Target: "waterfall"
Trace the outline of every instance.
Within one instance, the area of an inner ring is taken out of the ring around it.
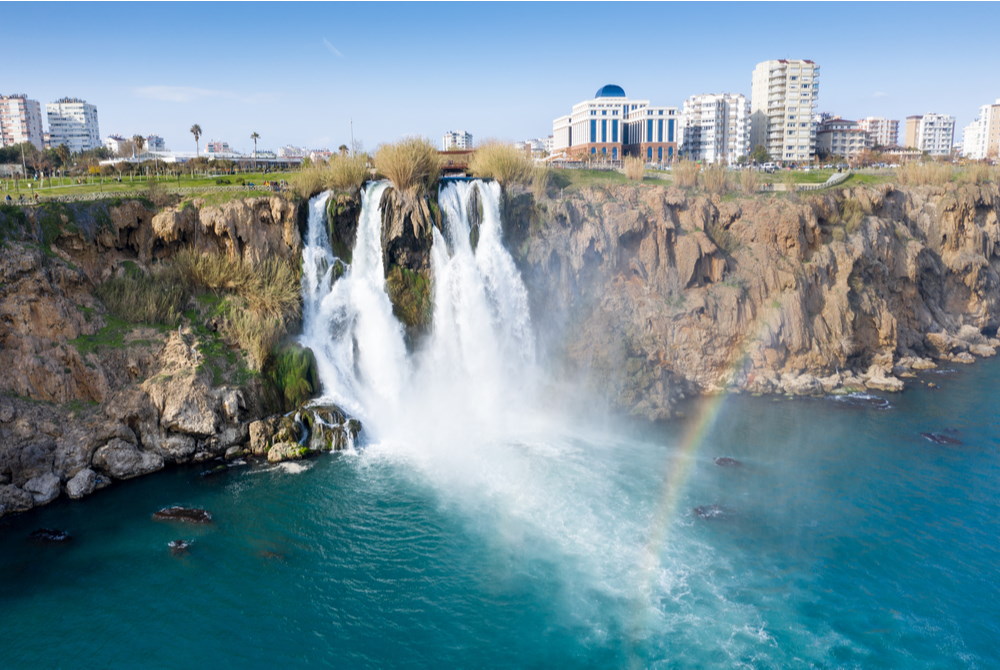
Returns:
[[[526,291],[513,260],[502,244],[499,185],[477,181],[445,183],[438,196],[444,216],[443,231],[434,230],[431,256],[433,303],[431,331],[418,351],[407,352],[402,325],[396,320],[385,288],[380,201],[388,185],[385,181],[366,186],[352,260],[338,280],[333,270],[343,260],[335,258],[328,240],[325,216],[328,193],[312,199],[303,259],[303,345],[314,350],[324,398],[362,419],[370,439],[407,439],[458,432],[476,434],[509,424],[511,410],[524,402],[533,385],[535,352]],[[477,246],[471,243],[470,209],[476,192],[483,211]]]

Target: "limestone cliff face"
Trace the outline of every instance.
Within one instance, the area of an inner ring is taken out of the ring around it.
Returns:
[[[270,257],[299,257],[301,244],[296,222],[296,205],[276,197],[235,201],[215,207],[188,206],[155,212],[138,201],[19,209],[7,207],[0,211],[0,378],[0,515],[45,503],[62,494],[78,498],[112,481],[159,469],[166,463],[210,458],[248,440],[248,424],[260,415],[258,388],[217,377],[198,350],[190,328],[167,332],[116,324],[95,296],[96,285],[135,266],[148,267],[184,248],[220,252],[254,262]]]
[[[992,356],[997,346],[1000,215],[1000,191],[996,184],[943,187],[861,187],[806,197],[723,198],[689,195],[673,189],[627,186],[590,189],[539,202],[531,214],[522,197],[508,198],[509,240],[513,240],[544,330],[569,370],[586,370],[621,408],[652,418],[669,417],[677,399],[688,394],[733,389],[804,394],[862,389],[901,390],[912,370],[934,367],[937,361],[970,362],[974,356]]]

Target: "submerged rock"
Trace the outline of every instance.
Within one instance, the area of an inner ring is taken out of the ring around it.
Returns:
[[[178,540],[173,540],[168,543],[168,548],[169,546],[172,555],[177,556],[186,555],[189,551],[192,542],[184,539],[176,539]]]
[[[304,458],[309,452],[308,448],[293,442],[280,442],[272,446],[267,453],[267,460],[271,463],[277,463],[289,460],[294,460]]]
[[[153,520],[170,521],[177,521],[186,523],[201,524],[206,524],[211,523],[213,519],[211,513],[206,510],[197,508],[187,508],[180,506],[171,506],[155,512],[152,516]]]
[[[35,542],[44,543],[59,543],[66,542],[72,539],[72,535],[68,531],[45,528],[41,528],[34,531],[29,535],[29,539]]]
[[[714,463],[719,466],[724,467],[740,467],[744,464],[742,462],[736,459],[728,457],[718,457],[714,459]]]
[[[921,432],[920,435],[932,443],[943,446],[958,446],[964,444],[962,440],[944,433],[926,432]]]

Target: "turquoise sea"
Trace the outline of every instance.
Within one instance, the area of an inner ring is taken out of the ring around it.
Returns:
[[[376,445],[291,467],[244,466],[202,477],[204,466],[175,469],[113,486],[81,502],[62,501],[0,523],[0,668],[336,667],[341,668],[1000,668],[1000,423],[996,414],[1000,361],[986,361],[956,371],[926,375],[939,389],[917,388],[889,398],[892,408],[852,407],[831,399],[726,398],[693,451],[681,450],[685,421],[653,426],[607,421],[509,444],[469,444],[457,453],[428,458],[399,446]],[[151,521],[152,512],[171,504],[205,507],[216,519],[207,527]],[[39,527],[68,530],[74,539],[64,544],[35,544],[27,536]],[[963,442],[959,445],[935,445],[919,433],[938,432]],[[173,556],[167,543],[180,537],[193,541],[187,555]],[[742,466],[718,466],[720,455],[739,460]],[[690,421],[709,414],[692,404]]]

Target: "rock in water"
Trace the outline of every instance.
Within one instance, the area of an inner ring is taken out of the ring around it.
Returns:
[[[32,532],[29,537],[32,541],[43,543],[59,543],[66,542],[72,539],[71,534],[66,531],[46,528],[41,528]]]
[[[920,435],[935,444],[945,446],[956,446],[965,444],[959,439],[942,433],[926,432],[922,432]]]
[[[740,467],[744,464],[742,462],[736,459],[728,457],[718,457],[714,459],[714,463],[719,466],[724,467]]]
[[[187,508],[179,506],[172,506],[160,510],[154,513],[152,518],[155,520],[168,521],[177,521],[186,523],[201,524],[207,524],[212,522],[212,514],[206,510],[195,508]]]
[[[176,539],[178,540],[173,540],[168,543],[172,555],[177,556],[186,555],[191,545],[190,541],[182,539]]]

